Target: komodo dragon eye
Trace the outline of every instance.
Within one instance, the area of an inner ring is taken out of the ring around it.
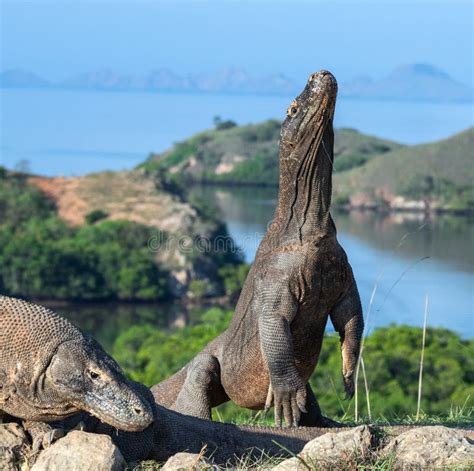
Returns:
[[[298,107],[296,101],[293,101],[289,107],[287,111],[287,116],[290,117],[295,117],[298,112]]]
[[[100,377],[99,373],[98,373],[94,371],[90,370],[87,372],[89,377],[91,378],[89,379],[95,380],[99,378]]]

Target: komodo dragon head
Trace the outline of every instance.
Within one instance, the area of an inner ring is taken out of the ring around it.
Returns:
[[[333,224],[329,214],[331,199],[334,143],[333,121],[337,92],[337,82],[331,73],[324,70],[311,75],[302,93],[292,101],[287,111],[287,116],[282,126],[280,144],[280,181],[279,202],[275,222],[275,228],[279,228],[282,221],[285,233],[291,232],[291,226],[298,230],[301,238],[306,232],[313,236],[317,228],[323,228]]]
[[[89,413],[104,422],[121,430],[132,432],[142,431],[153,422],[153,413],[148,403],[131,388],[118,365],[102,348],[93,338],[83,337],[78,339],[65,342],[60,345],[53,357],[45,375],[45,385],[49,386],[51,394],[56,394],[59,399]]]
[[[34,421],[55,422],[81,411],[85,411],[117,429],[131,432],[142,431],[153,422],[153,412],[150,405],[125,377],[118,365],[94,339],[84,334],[67,320],[46,308],[17,299],[0,296],[0,410],[19,418]]]
[[[327,159],[332,167],[332,144],[333,135],[332,122],[335,108],[337,91],[337,81],[330,72],[323,70],[311,75],[303,91],[288,107],[287,116],[282,126],[280,148],[280,161],[283,168],[281,173],[292,182],[305,170],[302,165],[308,169],[314,164],[321,165],[325,162],[311,162],[317,160],[318,151],[323,147],[321,157]]]

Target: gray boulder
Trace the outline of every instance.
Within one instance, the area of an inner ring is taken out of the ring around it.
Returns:
[[[0,424],[0,470],[5,471],[15,471],[20,469],[22,452],[27,448],[27,438],[22,428],[18,424],[12,423],[8,423],[6,424]]]
[[[191,453],[181,452],[169,458],[161,470],[164,471],[175,471],[188,470],[197,471],[209,469],[213,469],[213,467],[209,461],[200,454],[195,454]]]
[[[407,431],[390,440],[381,454],[386,457],[393,457],[395,469],[428,469],[448,467],[474,469],[474,443],[466,438],[463,432],[442,426],[424,426]]]
[[[36,462],[31,469],[33,471],[84,471],[88,470],[101,471],[121,471],[125,469],[126,463],[118,448],[113,443],[110,437],[106,435],[94,434],[78,431],[72,431],[63,438],[60,439],[47,449],[41,452]]]
[[[313,468],[333,468],[337,469],[341,463],[355,462],[363,462],[371,453],[373,438],[372,429],[368,426],[360,426],[344,432],[330,432],[307,443],[301,452],[298,456],[284,461],[272,469],[275,471],[307,471],[308,467]]]

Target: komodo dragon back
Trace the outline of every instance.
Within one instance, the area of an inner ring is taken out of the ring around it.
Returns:
[[[0,296],[0,410],[24,420],[51,422],[60,420],[82,410],[119,429],[127,431],[142,431],[153,422],[153,414],[149,405],[129,384],[117,364],[96,341],[85,335],[68,321],[47,309],[21,300]]]

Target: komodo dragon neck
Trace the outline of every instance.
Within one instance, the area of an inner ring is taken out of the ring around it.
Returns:
[[[329,212],[332,191],[333,149],[334,140],[333,119],[337,90],[337,85],[331,74],[322,75],[321,79],[329,82],[331,86],[321,87],[324,92],[316,93],[307,86],[300,96],[293,101],[287,112],[287,117],[282,127],[280,146],[280,174],[278,203],[272,228],[281,236],[295,238],[301,242],[308,238],[335,232],[335,227]]]

